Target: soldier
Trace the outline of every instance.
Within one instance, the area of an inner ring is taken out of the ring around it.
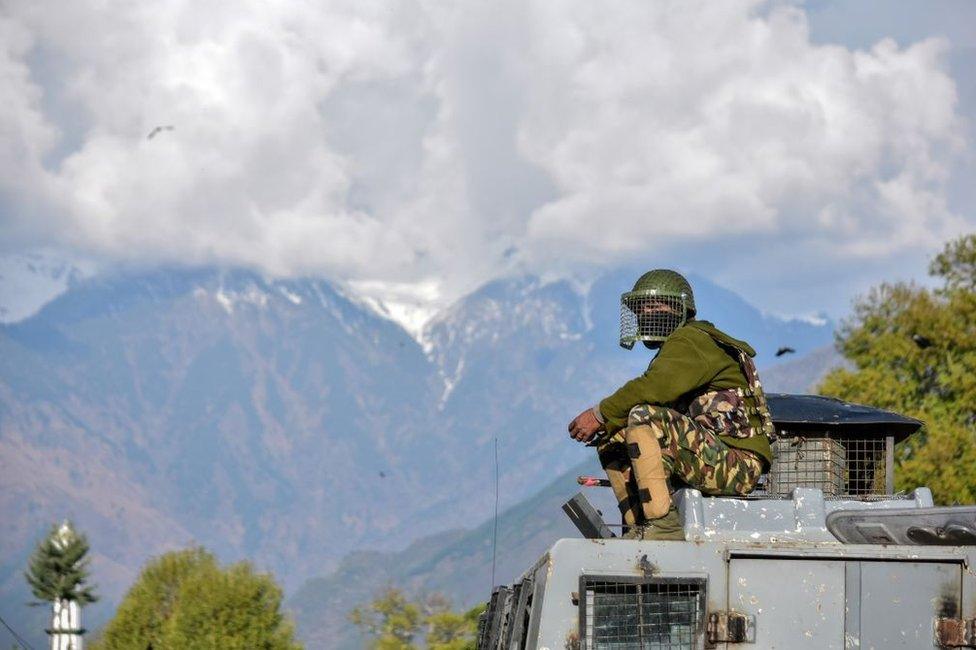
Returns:
[[[569,425],[570,436],[581,442],[594,444],[617,498],[626,531],[625,537],[651,539],[683,539],[683,531],[669,494],[675,485],[686,485],[712,495],[745,495],[752,491],[772,460],[769,437],[773,434],[773,424],[752,358],[756,353],[748,343],[732,338],[707,321],[695,320],[696,310],[691,285],[676,271],[659,269],[641,275],[632,291],[622,294],[620,346],[631,350],[637,341],[658,352],[644,374],[628,382],[597,405],[580,413]]]

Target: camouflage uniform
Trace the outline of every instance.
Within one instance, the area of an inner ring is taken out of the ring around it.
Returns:
[[[710,495],[747,495],[754,489],[764,470],[764,460],[756,454],[743,449],[731,447],[719,438],[715,430],[701,422],[702,416],[696,419],[665,407],[643,404],[631,408],[627,428],[598,446],[599,458],[617,494],[628,495],[618,503],[625,525],[632,526],[643,522],[641,491],[633,477],[631,463],[641,440],[633,436],[646,435],[647,429],[638,425],[648,425],[662,450],[664,464],[673,486],[688,485]]]
[[[629,426],[645,424],[651,427],[661,447],[666,469],[670,475],[706,494],[717,495],[745,495],[753,490],[763,470],[763,462],[756,454],[728,446],[713,431],[699,422],[672,409],[645,404],[634,407],[629,414]]]

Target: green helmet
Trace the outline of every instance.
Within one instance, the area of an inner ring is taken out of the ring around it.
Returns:
[[[642,341],[648,347],[658,347],[676,329],[684,324],[695,315],[696,310],[692,288],[688,281],[680,274],[672,270],[664,269],[656,269],[646,273],[637,280],[632,291],[621,294],[621,312],[620,345],[627,349],[631,349],[637,341]]]

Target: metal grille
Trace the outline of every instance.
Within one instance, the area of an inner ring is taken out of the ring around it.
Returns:
[[[778,439],[773,445],[774,458],[766,484],[767,489],[771,494],[786,495],[795,487],[821,488],[825,496],[835,496],[843,493],[845,489],[846,450],[838,441],[828,438],[810,439],[800,438]]]
[[[888,482],[888,472],[894,468],[888,468],[886,456],[886,438],[865,439],[849,438],[843,441],[847,451],[847,494],[856,496],[879,495],[887,494],[891,491]]]
[[[621,303],[620,338],[621,343],[633,343],[644,340],[662,340],[668,336],[678,327],[683,324],[686,318],[686,299],[679,296],[660,296],[645,292],[630,292],[622,296]]]
[[[765,481],[756,489],[755,496],[786,497],[797,487],[819,488],[827,498],[851,497],[868,499],[890,494],[888,447],[893,443],[886,437],[869,438],[845,436],[797,436],[781,431],[780,438],[772,444],[774,459]]]
[[[580,625],[584,650],[614,649],[633,650],[696,650],[704,646],[705,580],[701,578],[635,578],[582,576],[581,580]]]

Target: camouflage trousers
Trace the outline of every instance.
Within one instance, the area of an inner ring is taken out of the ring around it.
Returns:
[[[634,407],[629,413],[628,428],[646,424],[661,446],[664,465],[672,488],[677,484],[683,484],[710,495],[746,495],[754,489],[763,471],[763,462],[758,456],[748,451],[728,446],[710,429],[691,418],[671,409],[646,404]],[[612,484],[626,525],[640,524],[643,517],[639,495],[642,486],[638,486],[632,471],[628,445],[620,433],[598,446],[600,461]]]

